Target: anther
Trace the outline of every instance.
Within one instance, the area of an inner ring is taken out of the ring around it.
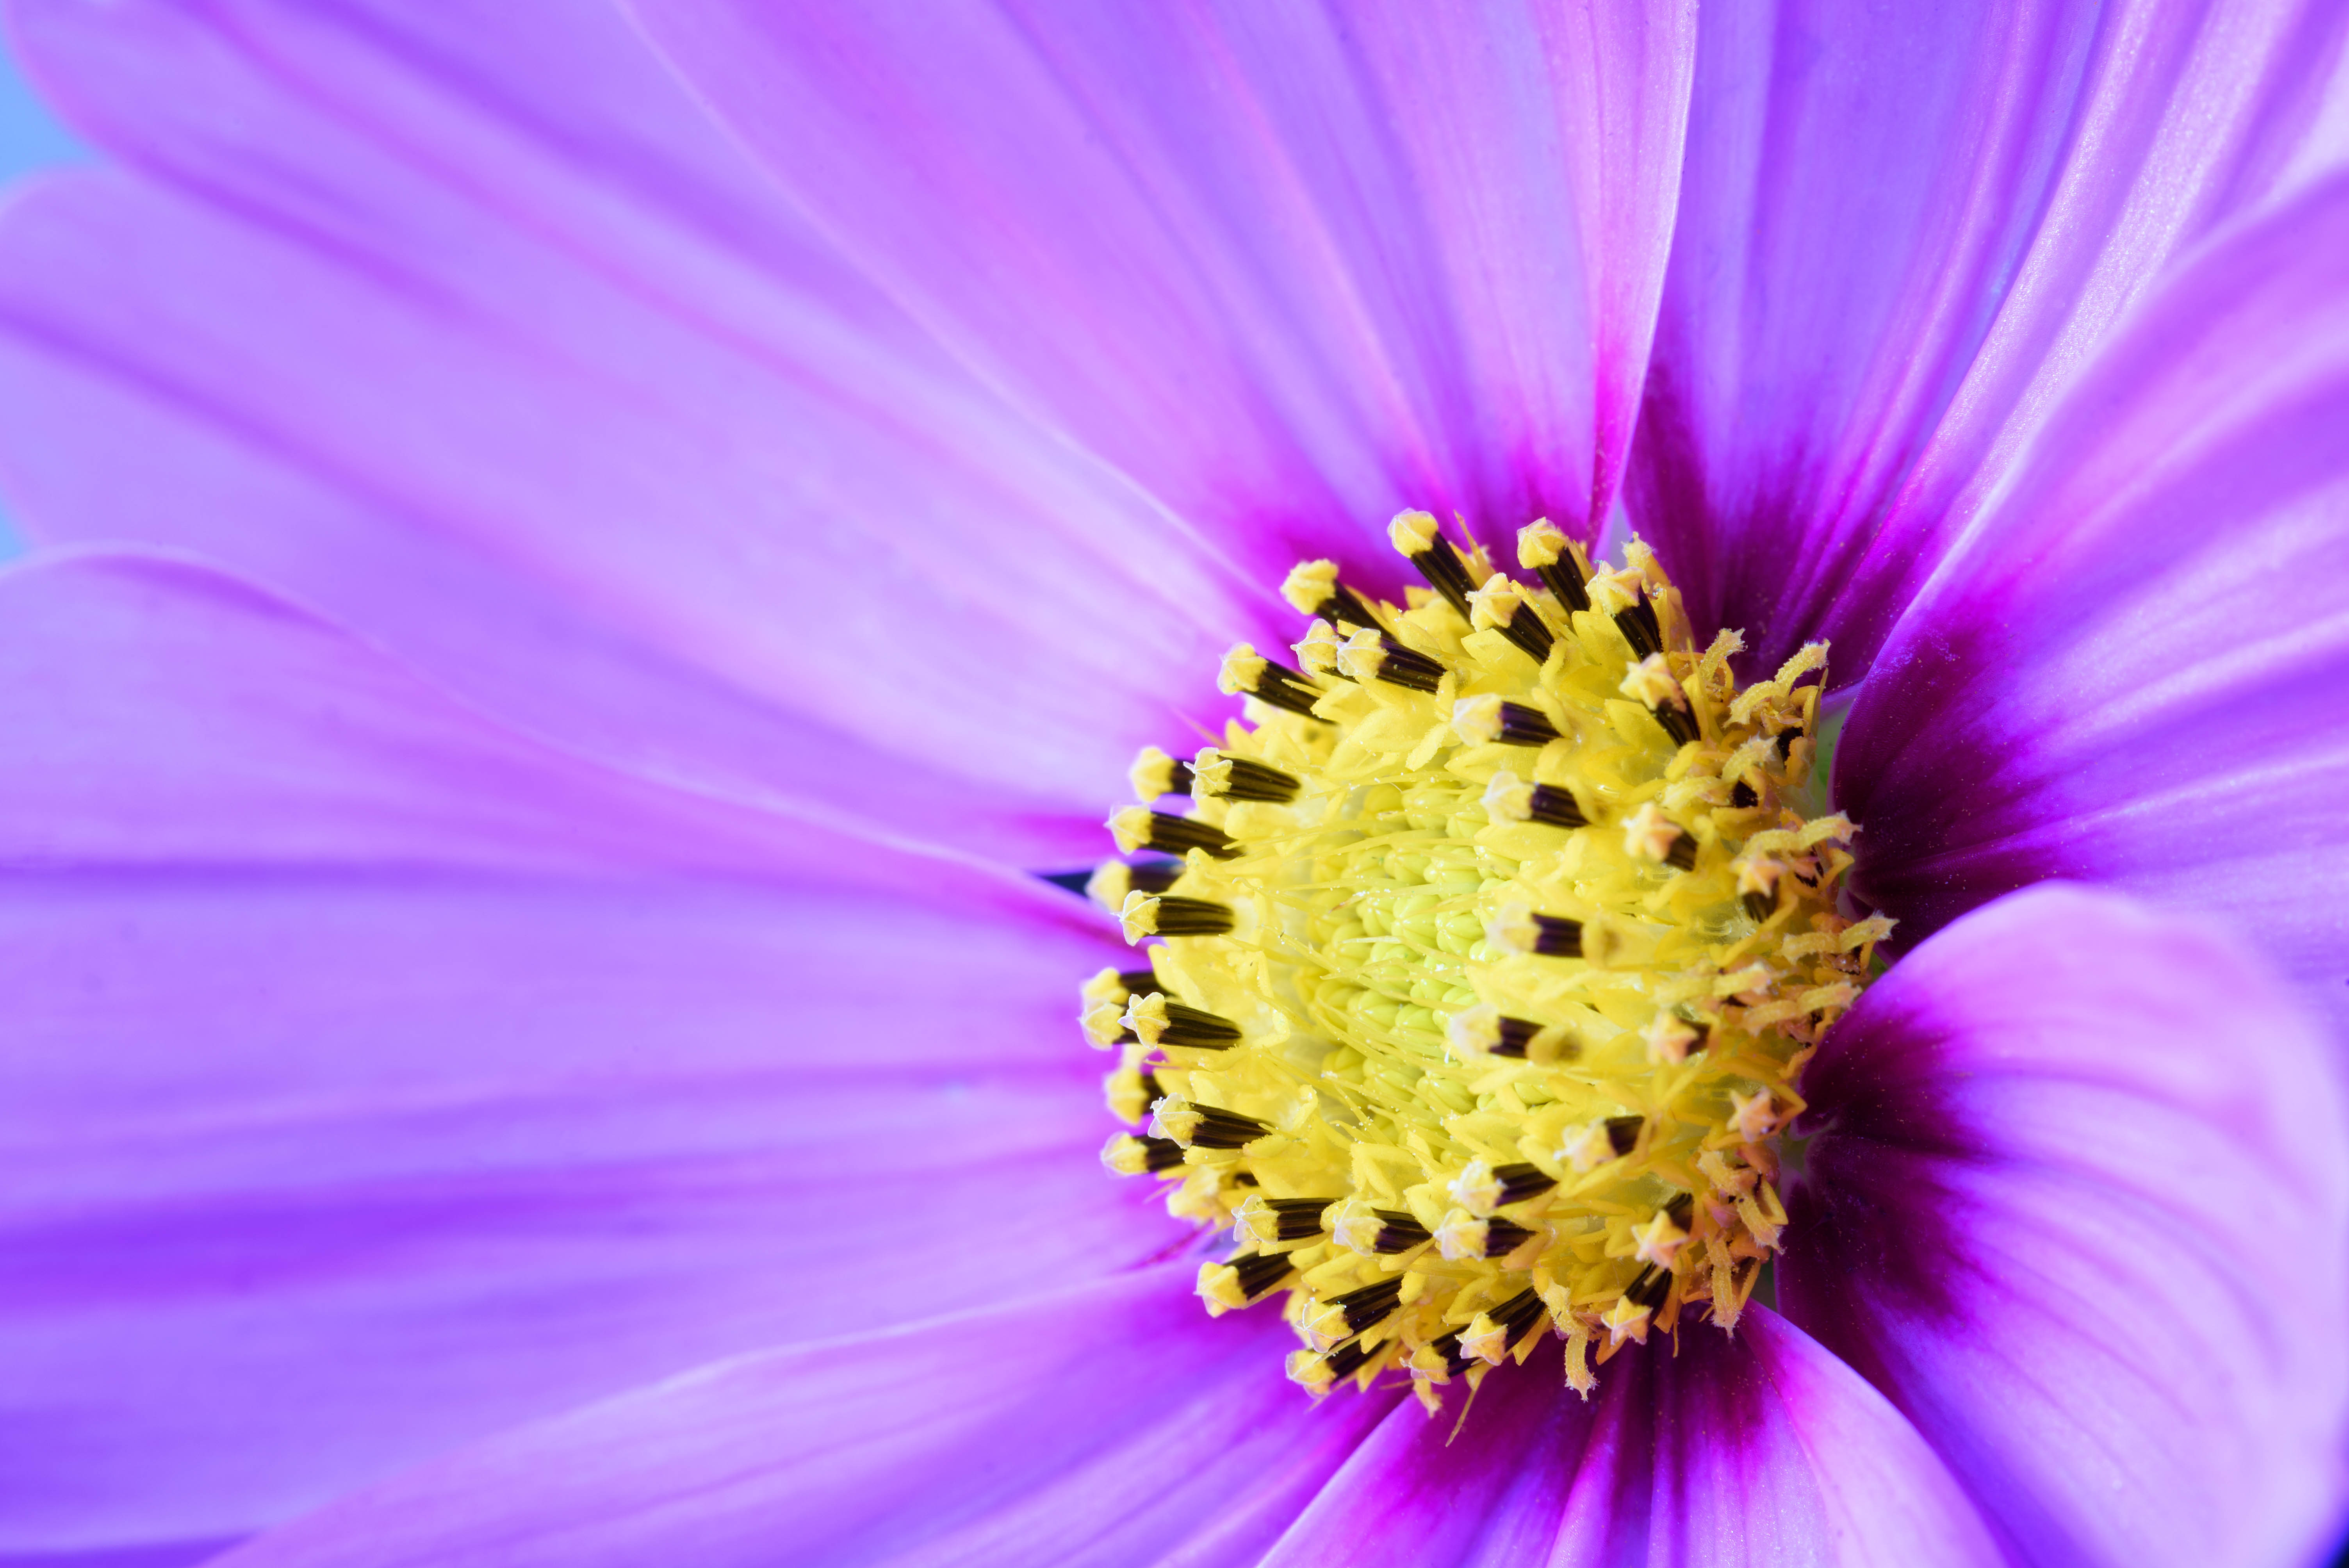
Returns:
[[[1338,1203],[1325,1218],[1325,1225],[1338,1243],[1363,1255],[1400,1253],[1433,1240],[1431,1232],[1409,1212],[1379,1209],[1359,1198]]]
[[[1625,821],[1625,851],[1629,854],[1668,864],[1682,872],[1694,868],[1697,848],[1693,838],[1650,802],[1643,802]]]
[[[1472,617],[1467,595],[1474,586],[1466,565],[1451,543],[1442,536],[1439,525],[1432,514],[1418,510],[1401,512],[1390,524],[1389,540],[1465,621]]]
[[[1371,626],[1377,624],[1365,604],[1338,582],[1338,569],[1334,561],[1319,560],[1300,563],[1291,571],[1281,588],[1282,596],[1299,611],[1318,616],[1333,626]]]
[[[1604,1126],[1609,1145],[1617,1157],[1628,1156],[1637,1147],[1645,1119],[1635,1114],[1605,1119]]]
[[[1111,910],[1120,909],[1128,894],[1137,890],[1150,893],[1164,892],[1180,878],[1185,869],[1180,861],[1172,861],[1133,863],[1111,860],[1099,866],[1086,882],[1086,895]]]
[[[1146,1121],[1152,1105],[1164,1096],[1164,1089],[1152,1071],[1126,1067],[1114,1071],[1107,1080],[1105,1097],[1112,1112],[1121,1120],[1133,1125]]]
[[[1525,1201],[1557,1185],[1556,1180],[1530,1162],[1512,1162],[1495,1167],[1483,1161],[1472,1161],[1449,1184],[1449,1193],[1473,1214],[1485,1218],[1496,1210]]]
[[[1285,804],[1296,799],[1301,781],[1284,770],[1209,747],[1201,750],[1194,760],[1192,792],[1199,799],[1223,797],[1234,799]]]
[[[1226,695],[1249,695],[1270,706],[1309,717],[1313,704],[1321,694],[1311,683],[1291,670],[1257,654],[1248,644],[1238,644],[1226,654],[1219,674],[1218,687]]]
[[[1292,1272],[1291,1259],[1286,1254],[1243,1253],[1219,1263],[1201,1264],[1196,1292],[1212,1305],[1233,1310],[1245,1307]]]
[[[1243,1114],[1192,1102],[1177,1097],[1168,1097],[1155,1106],[1151,1126],[1154,1135],[1171,1138],[1182,1146],[1213,1150],[1237,1150],[1267,1136],[1272,1130],[1266,1123]]]
[[[1643,1270],[1624,1293],[1624,1298],[1651,1312],[1661,1307],[1669,1295],[1671,1287],[1672,1274],[1651,1265]]]
[[[1237,1044],[1243,1036],[1237,1025],[1216,1014],[1168,1000],[1163,994],[1155,991],[1131,999],[1119,1021],[1145,1044],[1154,1047],[1168,1047],[1206,1050],[1224,1050]]]
[[[1538,913],[1522,903],[1504,904],[1487,926],[1487,940],[1495,947],[1509,952],[1551,957],[1576,958],[1582,956],[1582,928],[1580,923],[1571,919]]]
[[[1615,613],[1613,622],[1637,657],[1642,660],[1663,651],[1663,646],[1660,623],[1651,602],[1642,590],[1625,608]]]
[[[1494,743],[1523,747],[1540,747],[1561,738],[1557,729],[1541,710],[1488,694],[1458,700],[1454,706],[1453,727],[1463,741],[1472,745]]]
[[[1660,1064],[1677,1065],[1705,1047],[1710,1034],[1703,1025],[1688,1022],[1669,1012],[1659,1012],[1644,1030],[1644,1038],[1649,1060]]]
[[[1503,1218],[1475,1216],[1464,1209],[1449,1210],[1433,1233],[1442,1255],[1448,1260],[1505,1256],[1534,1235],[1532,1230]]]
[[[1459,1376],[1467,1370],[1475,1358],[1462,1347],[1463,1334],[1456,1330],[1445,1334],[1423,1346],[1413,1357],[1411,1364],[1413,1369],[1443,1381]]]
[[[1498,1306],[1479,1314],[1459,1336],[1462,1351],[1492,1366],[1499,1366],[1512,1346],[1534,1329],[1547,1310],[1537,1292],[1527,1289],[1518,1293]]]
[[[1102,1150],[1102,1161],[1111,1171],[1122,1175],[1154,1174],[1183,1165],[1185,1154],[1181,1145],[1166,1138],[1120,1133],[1112,1137]]]
[[[1479,1053],[1518,1060],[1536,1055],[1545,1060],[1572,1059],[1579,1054],[1578,1046],[1562,1030],[1501,1014],[1491,1005],[1483,1004],[1456,1012],[1447,1022],[1447,1038],[1463,1054]]]
[[[1636,1245],[1635,1256],[1640,1262],[1669,1271],[1690,1238],[1687,1233],[1666,1212],[1659,1210],[1645,1225],[1632,1227],[1631,1234]]]
[[[1399,1277],[1383,1280],[1330,1298],[1319,1305],[1319,1310],[1309,1312],[1304,1326],[1319,1349],[1327,1349],[1379,1324],[1399,1308],[1402,1283]]]
[[[1195,848],[1218,859],[1233,859],[1238,852],[1230,837],[1219,829],[1197,819],[1154,811],[1136,806],[1121,809],[1106,822],[1123,852],[1129,853],[1148,850],[1179,856]]]
[[[1495,821],[1531,821],[1568,829],[1588,826],[1588,820],[1571,792],[1563,788],[1524,781],[1508,769],[1497,770],[1489,780],[1482,800],[1489,817]]]
[[[1236,915],[1229,906],[1210,901],[1169,894],[1157,896],[1137,891],[1129,894],[1118,913],[1128,943],[1139,943],[1145,935],[1181,936],[1219,935],[1230,933],[1236,927]]]
[[[1506,575],[1496,573],[1481,587],[1468,594],[1474,624],[1497,630],[1538,665],[1547,661],[1554,643],[1552,634],[1535,610],[1527,604],[1518,585]]]
[[[1323,1233],[1322,1215],[1335,1201],[1328,1198],[1268,1199],[1254,1192],[1244,1199],[1234,1215],[1235,1222],[1262,1244],[1269,1245],[1299,1241]]]
[[[1191,790],[1193,775],[1191,765],[1171,756],[1157,747],[1143,747],[1129,771],[1129,781],[1137,799],[1145,802],[1171,794],[1187,793]]]
[[[1354,632],[1336,652],[1339,671],[1358,681],[1379,680],[1411,690],[1433,695],[1440,686],[1445,668],[1434,659],[1405,647],[1376,629],[1366,628]]]
[[[1701,736],[1695,718],[1686,707],[1686,699],[1679,680],[1671,675],[1666,656],[1659,652],[1650,654],[1628,670],[1619,687],[1624,695],[1643,704],[1677,745],[1685,745]]]
[[[1588,611],[1591,607],[1580,563],[1566,535],[1545,519],[1523,527],[1517,538],[1519,564],[1536,572],[1563,606],[1570,612]]]

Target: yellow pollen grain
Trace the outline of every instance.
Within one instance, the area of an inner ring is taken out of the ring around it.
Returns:
[[[1803,1106],[1794,1083],[1812,1043],[1855,1001],[1888,920],[1848,921],[1837,908],[1855,828],[1813,798],[1812,758],[1826,648],[1814,645],[1742,691],[1729,664],[1743,640],[1723,633],[1698,648],[1677,593],[1651,552],[1634,542],[1624,567],[1589,571],[1580,547],[1545,522],[1519,534],[1517,560],[1544,581],[1510,579],[1423,513],[1404,513],[1391,538],[1433,585],[1399,606],[1346,591],[1329,562],[1306,562],[1283,585],[1290,603],[1380,624],[1316,623],[1298,639],[1293,676],[1243,645],[1226,659],[1218,684],[1252,700],[1190,763],[1151,748],[1134,769],[1136,794],[1189,816],[1197,824],[1171,887],[1105,869],[1092,885],[1148,955],[1086,983],[1081,1017],[1092,1045],[1121,1048],[1108,1102],[1133,1127],[1103,1150],[1110,1170],[1165,1182],[1170,1211],[1230,1235],[1227,1249],[1201,1272],[1202,1302],[1217,1314],[1277,1301],[1302,1342],[1288,1373],[1315,1394],[1401,1372],[1433,1388],[1525,1357],[1545,1327],[1565,1341],[1564,1380],[1587,1396],[1608,1356],[1686,1322],[1733,1326],[1785,1227],[1776,1143]],[[1174,831],[1130,807],[1110,820],[1126,853]],[[1559,601],[1581,580],[1590,609]]]

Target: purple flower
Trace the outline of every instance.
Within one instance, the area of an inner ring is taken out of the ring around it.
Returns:
[[[252,1564],[1655,1561],[2284,1562],[2336,1522],[2349,1386],[2349,1157],[2336,1082],[2349,767],[2349,182],[2333,170],[2341,7],[1868,7],[1435,14],[1432,8],[823,6],[642,0],[633,21],[575,5],[17,0],[19,41],[62,110],[119,161],[24,191],[0,222],[0,477],[39,551],[0,578],[9,1049],[0,1096],[0,1564],[191,1563],[267,1530],[230,1560]],[[1278,650],[1302,629],[1269,591],[1301,557],[1397,597],[1379,530],[1406,505],[1459,513],[1495,550],[1538,515],[1584,542],[1633,524],[1671,570],[1697,636],[1742,628],[1749,685],[1815,638],[1832,643],[1852,885],[1904,946],[1809,1060],[1774,1310],[1619,1346],[1585,1402],[1544,1351],[1430,1421],[1392,1386],[1308,1400],[1280,1372],[1297,1336],[1273,1309],[1203,1315],[1195,1233],[1099,1171],[1100,1068],[1067,1020],[1075,982],[1128,956],[1107,921],[1026,873],[1089,863],[1129,758],[1226,716],[1213,675],[1234,639]]]

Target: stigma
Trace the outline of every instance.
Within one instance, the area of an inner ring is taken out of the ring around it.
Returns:
[[[1244,698],[1244,716],[1189,758],[1147,748],[1132,773],[1138,799],[1109,819],[1120,852],[1089,884],[1142,953],[1084,985],[1081,1025],[1095,1047],[1118,1053],[1107,1099],[1125,1127],[1102,1153],[1112,1172],[1164,1181],[1170,1211],[1228,1239],[1198,1282],[1210,1314],[1278,1305],[1301,1341],[1288,1371],[1316,1395],[1391,1373],[1409,1377],[1433,1408],[1443,1387],[1528,1356],[1546,1328],[1566,1342],[1566,1378],[1587,1396],[1610,1355],[1693,1323],[1733,1330],[1784,1230],[1780,1140],[1804,1106],[1795,1085],[1816,1041],[1856,999],[1891,923],[1839,912],[1853,826],[1826,811],[1813,764],[1826,647],[1807,645],[1768,678],[1739,686],[1733,631],[1697,646],[1680,596],[1651,552],[1634,540],[1620,567],[1595,569],[1578,544],[1544,521],[1521,531],[1514,576],[1419,512],[1402,513],[1389,538],[1426,583],[1396,605],[1344,585],[1328,561],[1298,566],[1282,592],[1307,616],[1290,665],[1243,644],[1223,661],[1221,688]]]

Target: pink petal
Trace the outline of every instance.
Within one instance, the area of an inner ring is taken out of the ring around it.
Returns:
[[[1182,1234],[1098,1170],[1100,1062],[1072,1028],[1073,981],[1121,951],[1051,890],[886,853],[606,772],[509,736],[312,618],[214,574],[153,559],[101,557],[18,569],[0,579],[0,726],[12,738],[0,795],[0,982],[10,997],[10,1050],[0,1055],[0,1552],[159,1542],[241,1532],[482,1433],[752,1346],[905,1320],[1123,1268]]]
[[[1191,1267],[1174,1264],[981,1316],[945,1320],[882,1336],[743,1358],[491,1442],[362,1494],[222,1558],[221,1568],[374,1568],[429,1563],[438,1568],[604,1568],[658,1563],[710,1568],[775,1568],[814,1563],[1005,1565],[1250,1564],[1384,1412],[1394,1396],[1338,1397],[1317,1408],[1279,1370],[1294,1335],[1271,1310],[1210,1323],[1188,1290]]]
[[[2342,8],[2319,3],[2224,8],[2153,1],[1923,6],[1812,1],[1708,12],[1702,39],[1681,206],[1631,484],[1635,516],[1672,567],[1699,624],[1744,627],[1764,669],[1812,637],[1830,638],[1839,683],[1862,676],[1900,611],[2017,463],[2060,392],[2164,269],[2226,218],[2255,205],[2277,177],[2341,56]]]
[[[1125,478],[1005,405],[836,259],[619,20],[599,8],[479,1],[419,8],[245,0],[198,8],[149,0],[103,6],[24,0],[17,15],[28,52],[84,130],[139,170],[70,177],[30,192],[0,220],[0,451],[13,514],[40,540],[139,540],[196,551],[328,611],[512,721],[634,769],[864,829],[1050,866],[1092,858],[1133,750],[1229,707],[1212,691],[1216,656],[1234,638],[1257,635],[1274,583],[1237,574]]]
[[[1411,1403],[1397,1408],[1330,1482],[1266,1561],[1266,1568],[1342,1563],[1352,1568],[1514,1568],[1517,1563],[1700,1565],[1901,1563],[1971,1564],[1994,1556],[1971,1506],[1914,1429],[1877,1393],[1799,1331],[1757,1305],[1731,1337],[1692,1324],[1672,1342],[1624,1352],[1599,1370],[1599,1392],[1587,1404],[1558,1384],[1553,1347],[1539,1349],[1526,1367],[1496,1369],[1459,1418],[1460,1395],[1433,1420]]]
[[[2104,894],[2057,885],[2016,894],[1958,922],[1892,968],[1830,1036],[1804,1077],[1807,1178],[1795,1196],[1778,1289],[1786,1313],[1882,1387],[1951,1465],[2016,1562],[2133,1565],[2309,1562],[2328,1541],[2349,1488],[2342,1461],[2349,1429],[2349,1147],[2344,1103],[2323,1042],[2258,967],[2202,928]]]
[[[1461,510],[1491,538],[1540,513],[1592,533],[1610,504],[1644,362],[1679,162],[1693,30],[1692,8],[1373,5],[1324,12],[1240,3],[1179,7],[944,4],[901,11],[836,4],[780,7],[724,0],[638,0],[646,27],[848,254],[979,372],[1188,518],[1271,570],[1337,549],[1392,566],[1366,539],[1402,505]]]

